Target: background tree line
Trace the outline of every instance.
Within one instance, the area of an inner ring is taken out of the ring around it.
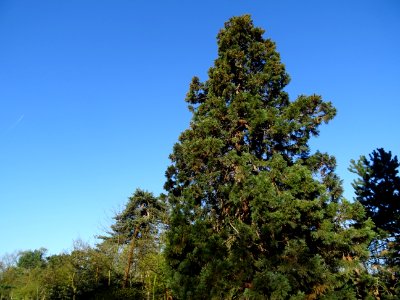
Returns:
[[[249,15],[229,19],[218,35],[218,56],[208,73],[208,79],[202,83],[198,77],[193,77],[186,100],[193,115],[189,128],[182,133],[170,156],[171,163],[166,172],[165,195],[155,196],[149,192],[137,189],[129,199],[124,210],[116,215],[108,233],[100,237],[100,242],[93,247],[78,242],[70,253],[47,256],[45,248],[20,252],[11,263],[4,258],[0,265],[0,299],[333,299],[398,299],[400,294],[399,279],[399,250],[400,183],[398,158],[381,148],[351,163],[350,170],[359,176],[353,183],[356,196],[353,202],[343,199],[341,181],[335,171],[335,158],[327,153],[312,152],[308,144],[310,138],[319,134],[319,126],[330,121],[336,114],[335,107],[318,95],[302,95],[291,101],[284,89],[290,80],[273,41],[264,37],[264,30],[254,26]]]
[[[107,235],[99,237],[101,242],[94,247],[88,245],[81,241],[75,241],[72,252],[56,255],[46,256],[46,249],[21,252],[15,257],[2,262],[0,274],[0,299],[162,299],[165,291],[164,261],[162,257],[162,234],[164,230],[165,206],[161,199],[155,197],[150,193],[137,189],[129,199],[124,210],[114,217],[115,221]]]

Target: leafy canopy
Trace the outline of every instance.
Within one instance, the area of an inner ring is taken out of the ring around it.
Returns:
[[[301,95],[293,102],[283,88],[290,82],[274,42],[263,37],[264,30],[254,26],[249,15],[230,18],[218,35],[218,56],[208,73],[208,79],[202,83],[198,77],[193,77],[186,100],[193,115],[189,128],[182,133],[170,156],[172,163],[166,171],[167,180],[165,186],[171,206],[170,229],[167,234],[166,257],[170,272],[170,285],[178,298],[187,299],[233,298],[242,296],[267,297],[277,299],[339,293],[355,295],[354,290],[347,291],[344,283],[352,278],[356,261],[367,254],[364,242],[369,238],[368,228],[354,228],[352,220],[364,214],[361,206],[348,203],[341,198],[342,189],[339,178],[334,172],[335,159],[327,154],[318,152],[311,155],[308,140],[319,133],[319,126],[333,118],[336,111],[330,102],[324,102],[319,95]]]
[[[352,160],[350,170],[359,176],[353,183],[357,200],[365,207],[367,217],[371,218],[376,227],[376,237],[370,244],[371,255],[369,263],[376,270],[374,275],[381,283],[381,294],[393,296],[393,299],[400,294],[400,287],[398,284],[400,276],[400,189],[399,163],[396,155],[393,157],[390,151],[386,151],[382,148],[378,148],[371,153],[369,157],[361,156],[358,161]]]
[[[398,173],[399,165],[397,156],[392,157],[391,151],[387,152],[382,148],[378,148],[371,153],[368,160],[365,156],[361,156],[357,162],[353,160],[350,170],[359,176],[352,184],[356,195],[356,199],[365,206],[367,214],[374,222],[378,228],[384,230],[392,235],[400,235],[400,178]]]

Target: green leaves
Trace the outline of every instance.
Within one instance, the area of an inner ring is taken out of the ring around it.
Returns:
[[[165,186],[171,206],[171,223],[167,234],[166,259],[170,269],[170,284],[177,296],[183,299],[242,297],[247,294],[257,298],[283,299],[307,297],[311,299],[340,290],[346,283],[341,270],[344,253],[356,261],[365,254],[365,246],[370,236],[367,225],[354,225],[362,214],[358,206],[341,200],[342,190],[340,180],[334,172],[335,159],[324,153],[311,154],[308,144],[310,137],[319,135],[319,125],[329,122],[337,112],[330,102],[324,102],[319,95],[301,96],[291,102],[283,89],[290,81],[273,42],[263,37],[264,30],[254,26],[250,16],[232,17],[218,35],[218,56],[208,73],[209,77],[204,83],[194,76],[186,100],[193,115],[190,127],[182,133],[170,156],[172,163],[166,172],[167,180]]]
[[[157,224],[161,222],[165,209],[164,203],[158,198],[154,197],[152,193],[137,189],[129,199],[125,209],[120,213],[115,216],[116,223],[111,226],[112,231],[109,237],[104,237],[104,239],[109,239],[118,240],[122,243],[128,243],[133,238],[137,238],[141,236],[144,236],[149,233],[153,233],[157,231]],[[140,229],[136,233],[137,236],[133,236],[136,228]]]
[[[391,151],[387,152],[382,148],[373,151],[368,160],[365,156],[361,156],[356,163],[353,159],[351,163],[350,171],[360,176],[352,183],[358,200],[364,205],[367,211],[367,216],[371,217],[377,227],[390,233],[396,235],[400,235],[400,178],[398,174],[399,163],[396,156],[392,157]]]
[[[365,156],[360,156],[358,161],[352,160],[349,170],[359,176],[352,182],[355,190],[356,199],[365,209],[365,214],[359,214],[358,222],[361,222],[367,218],[369,218],[370,227],[375,229],[375,235],[371,238],[371,242],[369,248],[371,253],[367,261],[369,268],[373,268],[374,279],[381,282],[380,287],[376,287],[374,294],[390,299],[399,295],[400,291],[396,283],[399,279],[400,251],[400,178],[398,174],[398,170],[400,165],[396,156],[392,157],[391,151],[387,152],[382,148],[378,148],[371,153],[368,160]]]
[[[21,268],[27,269],[31,269],[44,267],[46,263],[44,257],[47,250],[43,248],[31,251],[25,251],[21,252],[17,263],[17,266]]]

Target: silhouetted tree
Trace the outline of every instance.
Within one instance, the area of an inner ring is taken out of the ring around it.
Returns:
[[[376,227],[377,238],[373,240],[370,246],[372,263],[376,267],[380,267],[381,272],[389,272],[386,277],[391,294],[395,289],[395,282],[399,280],[400,262],[400,190],[399,163],[396,155],[393,157],[390,151],[386,151],[382,148],[378,148],[371,153],[368,158],[362,156],[356,161],[352,160],[349,170],[359,176],[352,184],[355,190],[356,198],[365,208],[367,217],[371,218]],[[397,287],[396,294],[400,296],[400,287]]]
[[[369,155],[369,159],[362,155],[356,163],[353,159],[352,162],[351,171],[359,176],[352,184],[355,190],[356,198],[366,209],[367,216],[373,220],[377,228],[385,231],[394,237],[400,235],[400,178],[398,174],[399,164],[397,156],[392,157],[391,151],[387,152],[382,148],[378,148]]]

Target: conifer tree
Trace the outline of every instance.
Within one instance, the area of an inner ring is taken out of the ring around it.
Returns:
[[[129,199],[124,210],[115,216],[116,223],[111,226],[112,232],[110,232],[110,236],[104,237],[100,237],[106,240],[117,242],[118,244],[127,245],[127,256],[122,286],[127,288],[130,277],[131,268],[135,258],[134,255],[146,249],[154,247],[155,240],[160,229],[161,220],[164,218],[165,208],[164,203],[158,198],[154,197],[152,193],[137,189]],[[139,242],[141,242],[139,248],[138,246]]]
[[[371,218],[375,225],[376,237],[370,244],[371,258],[370,256],[369,263],[374,269],[378,269],[378,273],[374,272],[376,276],[382,280],[385,284],[377,291],[384,296],[393,295],[400,296],[400,287],[398,283],[400,275],[400,177],[398,173],[400,165],[396,156],[393,157],[391,151],[386,151],[382,148],[378,148],[369,155],[369,158],[362,156],[356,161],[352,160],[349,170],[359,176],[352,184],[355,190],[356,198],[365,208],[367,217]]]
[[[400,236],[400,178],[398,171],[400,165],[396,156],[392,157],[391,151],[387,152],[382,148],[378,148],[369,155],[369,159],[362,155],[356,163],[353,159],[350,171],[360,176],[352,184],[355,190],[356,198],[366,209],[367,214],[374,222],[377,228],[384,231],[393,237]]]
[[[365,243],[371,237],[368,227],[354,228],[351,221],[364,215],[360,204],[351,204],[343,200],[340,180],[334,172],[335,159],[327,154],[318,152],[311,154],[308,144],[310,137],[319,135],[319,125],[332,119],[337,112],[330,102],[324,102],[319,95],[301,96],[291,102],[284,88],[290,81],[273,41],[263,38],[264,30],[254,26],[250,16],[232,17],[218,35],[218,57],[208,73],[208,79],[202,83],[198,77],[193,77],[186,100],[193,115],[190,127],[182,133],[170,156],[172,163],[166,172],[167,180],[165,186],[171,206],[171,216],[165,252],[170,271],[170,284],[177,299],[209,299],[236,298],[244,295],[260,298],[280,299],[329,296],[333,293],[338,297],[350,299],[356,295],[355,288],[346,284],[361,272],[359,258],[367,255]]]

